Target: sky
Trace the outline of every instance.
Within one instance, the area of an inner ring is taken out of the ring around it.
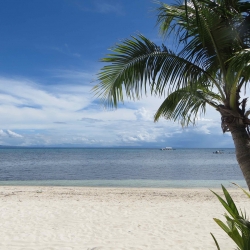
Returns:
[[[108,49],[132,35],[140,33],[160,45],[163,43],[156,26],[156,4],[149,0],[52,0],[48,1],[34,0],[9,0],[0,2],[0,138],[0,145],[17,146],[104,147],[140,147],[159,148],[169,146],[177,148],[227,148],[233,147],[233,142],[229,133],[223,134],[220,125],[220,117],[217,111],[208,108],[205,116],[199,117],[197,124],[183,129],[179,123],[162,119],[155,124],[153,120],[154,113],[162,102],[159,98],[147,96],[136,102],[127,99],[117,110],[105,109],[92,91],[93,86],[98,84],[97,74],[104,65],[100,60],[109,53]],[[172,46],[166,41],[166,46]]]

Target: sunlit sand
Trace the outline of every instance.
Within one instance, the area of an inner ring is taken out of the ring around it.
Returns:
[[[196,250],[217,249],[210,234],[211,231],[216,237],[223,250],[235,249],[235,245],[218,226],[212,219],[214,217],[223,219],[224,210],[215,196],[207,189],[166,189],[96,188],[74,187],[37,187],[1,186],[0,191],[1,204],[0,211],[1,230],[0,239],[0,250],[7,250],[90,250],[126,250],[130,249],[137,250],[143,249],[158,250],[179,249]],[[232,194],[237,204],[243,209],[250,213],[249,199],[239,190],[233,189]]]

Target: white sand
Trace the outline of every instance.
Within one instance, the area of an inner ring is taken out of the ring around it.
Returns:
[[[215,217],[223,219],[224,210],[214,195],[207,189],[144,189],[104,188],[58,187],[0,187],[0,197],[1,201],[0,212],[0,250],[7,250],[111,250],[131,249],[136,250],[144,249],[157,250],[172,250],[179,249],[196,250],[216,249],[210,233],[211,231],[217,238],[223,250],[236,249],[235,245],[217,225],[211,218]],[[232,195],[239,206],[250,214],[250,200],[239,190],[233,190]]]

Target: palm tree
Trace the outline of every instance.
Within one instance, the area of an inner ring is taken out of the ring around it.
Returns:
[[[216,109],[221,115],[221,121],[222,131],[231,133],[235,144],[237,160],[250,190],[250,119],[248,118],[250,111],[246,109],[247,98],[241,98],[241,91],[244,91],[249,83],[250,73],[250,3],[237,0],[187,0],[183,2],[170,5],[158,2],[159,6],[157,10],[157,21],[163,36],[168,37],[174,37],[177,45],[176,51],[172,51],[164,45],[159,46],[140,34],[124,41],[111,49],[113,53],[101,60],[107,64],[103,67],[98,75],[99,82],[93,89],[96,94],[103,102],[105,106],[117,107],[118,102],[124,101],[124,95],[133,99],[140,99],[143,94],[149,90],[151,94],[165,98],[155,115],[155,122],[161,117],[181,121],[184,126],[194,123],[200,113],[205,113],[207,104]]]

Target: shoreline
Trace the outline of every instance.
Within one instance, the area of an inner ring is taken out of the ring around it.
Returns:
[[[142,250],[146,249],[150,250],[183,249],[191,250],[198,249],[202,250],[217,249],[210,234],[211,231],[218,240],[222,250],[234,249],[235,245],[218,226],[213,220],[214,217],[224,220],[222,215],[225,211],[220,203],[212,192],[205,188],[188,189],[164,188],[146,188],[68,187],[32,186],[0,186],[0,197],[1,201],[0,214],[2,225],[2,232],[0,236],[0,250],[19,250],[23,248],[41,250],[47,249],[54,250]],[[250,200],[242,191],[236,188],[231,188],[230,193],[235,200],[237,206],[250,215]],[[212,189],[219,194],[223,193],[220,189]]]
[[[145,180],[129,179],[124,180],[44,180],[22,181],[0,181],[0,186],[44,186],[67,187],[77,187],[96,188],[100,187],[101,188],[172,188],[179,189],[186,188],[190,189],[197,188],[209,188],[207,189],[216,188],[221,188],[222,183],[227,189],[235,186],[231,183],[236,183],[242,187],[247,188],[245,180]]]

